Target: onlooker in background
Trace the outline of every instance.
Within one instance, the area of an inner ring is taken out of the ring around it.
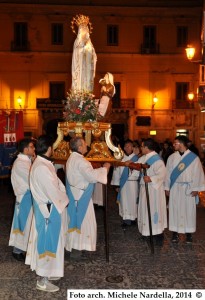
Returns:
[[[193,144],[191,140],[189,140],[187,144],[188,145],[188,149],[194,153],[198,156],[199,156],[199,151],[197,147]]]
[[[30,265],[31,269],[36,271],[36,274],[40,276],[40,280],[37,280],[36,289],[49,292],[55,292],[59,290],[59,288],[48,280],[57,280],[64,276],[64,258],[65,236],[67,221],[66,207],[69,201],[66,192],[65,187],[61,181],[57,176],[54,166],[50,158],[52,153],[52,147],[53,141],[48,135],[43,135],[38,138],[36,145],[37,157],[32,166],[30,174],[30,185],[33,198],[34,216],[31,229],[31,233],[29,239],[29,244],[25,263]]]
[[[168,158],[166,167],[167,169],[167,174],[165,184],[166,195],[169,196],[169,230],[173,232],[172,239],[172,243],[179,243],[179,233],[186,234],[186,242],[191,244],[192,240],[192,235],[196,230],[196,203],[198,203],[198,191],[205,191],[205,178],[202,166],[199,157],[188,149],[188,138],[185,136],[177,136],[174,141],[174,148],[176,152],[174,153]]]
[[[129,225],[136,224],[137,212],[137,206],[138,188],[137,181],[138,177],[133,175],[134,173],[127,167],[116,167],[113,172],[112,180],[111,181],[111,185],[118,186],[117,191],[118,191],[117,202],[119,205],[119,214],[123,220],[122,227],[124,228]],[[125,141],[124,150],[125,154],[121,162],[130,161],[135,162],[138,160],[138,156],[133,153],[133,142],[130,140]]]
[[[133,153],[138,156],[138,160],[139,158],[139,157],[143,156],[142,155],[140,143],[139,144],[138,140],[134,140],[136,141],[133,141]]]
[[[171,142],[166,141],[163,143],[163,146],[162,150],[160,154],[165,164],[166,165],[168,157],[174,152],[171,144],[169,143]]]
[[[19,153],[13,165],[11,173],[11,179],[12,185],[16,199],[14,214],[10,236],[9,242],[9,246],[13,246],[13,250],[12,254],[15,259],[19,261],[25,261],[25,253],[27,250],[28,241],[33,213],[32,204],[32,199],[29,184],[29,175],[32,162],[35,157],[35,148],[32,139],[28,138],[24,138],[18,142],[18,149]]]

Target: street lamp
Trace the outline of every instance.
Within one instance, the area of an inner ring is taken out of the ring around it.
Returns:
[[[18,103],[20,108],[21,108],[22,102],[22,98],[19,96],[17,99],[17,103]]]
[[[194,98],[194,93],[193,92],[189,92],[187,96],[189,101],[192,101]]]
[[[195,54],[195,48],[191,45],[187,45],[187,48],[185,49],[188,60],[190,60],[190,62],[193,58]]]
[[[156,95],[155,94],[152,100],[152,110],[153,110],[155,105],[158,101],[158,99]]]

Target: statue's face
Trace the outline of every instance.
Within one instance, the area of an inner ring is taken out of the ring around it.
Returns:
[[[78,34],[81,39],[85,42],[87,42],[90,36],[88,27],[86,26],[80,26],[79,28],[79,32]]]
[[[107,73],[104,77],[106,84],[110,83],[109,82],[109,77]]]

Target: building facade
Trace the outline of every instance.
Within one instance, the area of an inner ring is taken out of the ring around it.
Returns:
[[[71,86],[71,65],[73,44],[75,37],[70,27],[72,19],[76,14],[83,14],[89,17],[93,27],[91,38],[97,54],[97,60],[94,93],[98,99],[100,92],[99,80],[108,72],[113,73],[116,89],[116,93],[113,99],[112,121],[114,134],[127,135],[132,139],[139,139],[148,137],[153,135],[157,141],[162,142],[166,139],[173,140],[176,135],[180,133],[186,134],[200,149],[204,134],[205,118],[197,102],[197,89],[199,85],[199,64],[188,62],[185,53],[185,49],[188,43],[193,43],[199,56],[201,49],[201,36],[203,8],[203,0],[175,1],[150,1],[118,0],[68,1],[62,0],[54,1],[0,1],[0,24],[1,28],[0,37],[0,109],[22,109],[24,114],[24,134],[37,136],[41,134],[51,120],[62,120],[62,102]],[[190,102],[187,97],[189,92],[193,92],[196,97]],[[157,97],[158,101],[153,103],[153,97]]]

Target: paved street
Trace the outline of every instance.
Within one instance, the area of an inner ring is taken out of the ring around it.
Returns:
[[[155,246],[155,253],[151,254],[150,249],[146,241],[141,239],[136,226],[131,227],[124,232],[120,226],[121,221],[118,215],[118,210],[115,201],[115,193],[112,187],[108,187],[108,201],[110,241],[110,263],[106,262],[104,237],[103,208],[96,208],[96,214],[98,226],[98,234],[97,251],[94,253],[84,253],[84,260],[78,261],[70,260],[69,256],[66,252],[65,259],[65,277],[56,283],[60,288],[59,292],[51,294],[36,290],[36,275],[24,264],[15,260],[11,254],[12,248],[8,247],[8,243],[11,221],[13,213],[14,197],[11,188],[6,181],[0,180],[0,230],[1,234],[0,239],[0,300],[45,299],[66,299],[66,295],[67,289],[179,289],[205,289],[205,198],[202,194],[200,205],[198,206],[197,231],[193,236],[194,240],[192,245],[185,244],[182,235],[179,245],[172,245],[170,241],[170,234],[168,230],[165,233],[165,241],[163,247]]]

